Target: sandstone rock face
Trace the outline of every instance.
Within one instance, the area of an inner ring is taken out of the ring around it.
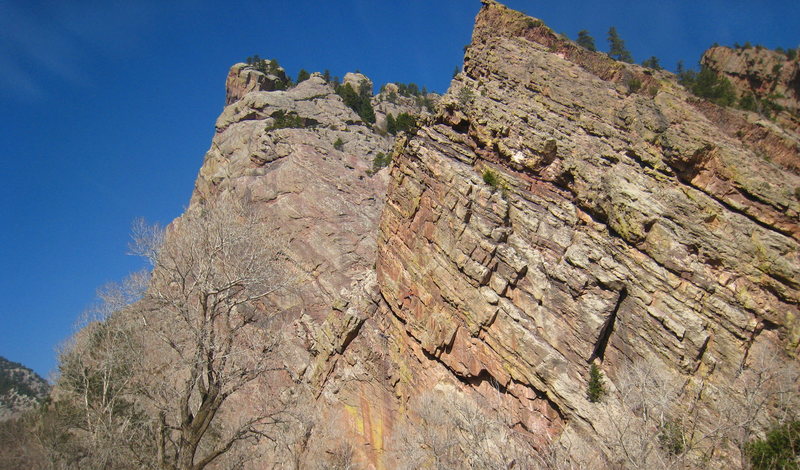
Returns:
[[[276,89],[276,84],[286,79],[285,75],[281,77],[273,75],[268,75],[255,69],[244,63],[238,63],[231,68],[227,77],[226,84],[226,105],[232,104],[251,92],[256,91],[271,91]]]
[[[741,97],[742,93],[752,92],[759,98],[765,98],[772,95],[775,102],[791,112],[797,112],[800,108],[800,63],[797,59],[791,60],[784,54],[767,49],[758,47],[743,49],[734,49],[718,46],[705,51],[701,63],[729,78]]]
[[[783,108],[772,118],[784,128],[784,132],[792,132],[795,139],[800,135],[800,62],[796,58],[791,60],[784,54],[760,47],[741,49],[733,49],[719,46],[710,48],[702,57],[701,63],[730,80],[736,90],[738,97],[750,95],[759,100],[767,100]],[[797,169],[797,162],[794,162],[793,168]],[[753,121],[752,114],[749,119]]]
[[[385,192],[386,171],[370,176],[373,158],[380,152],[388,152],[392,142],[372,131],[341,99],[321,77],[315,76],[286,91],[251,91],[224,109],[216,124],[217,132],[198,176],[192,205],[215,198],[221,192],[234,191],[275,224],[275,236],[285,243],[287,261],[299,275],[306,276],[301,288],[288,297],[282,307],[324,317],[341,290],[364,276],[363,272],[372,268],[375,250],[375,231]],[[282,127],[281,116],[294,116],[293,127]],[[340,149],[333,147],[337,140],[342,142]]]
[[[614,425],[586,396],[588,363],[599,362],[614,390],[624,367],[645,360],[686,390],[702,391],[708,412],[700,426],[709,426],[722,412],[714,397],[740,394],[731,387],[754,349],[771,349],[795,357],[800,350],[800,274],[799,175],[761,155],[706,116],[671,74],[620,63],[565,41],[540,23],[488,0],[479,15],[463,69],[440,104],[441,112],[396,152],[378,240],[378,283],[383,298],[411,341],[417,343],[418,361],[438,361],[464,384],[494,380],[529,412],[519,419],[525,429],[563,428],[578,455],[597,448],[605,454],[614,440]],[[787,159],[797,161],[798,138],[782,133]],[[634,77],[642,82],[636,93],[628,85]],[[765,126],[765,134],[783,131]]]
[[[770,350],[777,360],[792,364],[800,350],[800,293],[798,135],[777,123],[700,102],[678,85],[671,74],[620,63],[564,40],[538,21],[485,0],[460,75],[414,135],[401,135],[396,142],[365,124],[318,74],[286,91],[271,91],[261,73],[237,64],[229,73],[227,102],[195,185],[192,208],[230,192],[247,202],[272,226],[286,262],[299,282],[273,299],[282,312],[276,322],[282,335],[287,382],[309,385],[314,416],[302,455],[307,468],[331,455],[338,442],[352,443],[356,461],[361,468],[399,468],[408,457],[400,443],[411,434],[424,435],[419,400],[434,389],[453,401],[474,400],[484,412],[541,451],[558,441],[582,468],[613,467],[619,422],[633,413],[622,404],[623,373],[630,364],[648,363],[683,393],[673,413],[689,413],[689,403],[700,403],[699,428],[707,429],[726,412],[721,397],[745,406],[740,390],[732,386],[756,355]],[[421,113],[423,106],[415,97],[388,98],[398,87],[390,85],[373,98],[379,127],[388,114]],[[588,402],[586,393],[589,364],[600,365],[610,393],[603,405]],[[393,154],[391,170],[372,171],[372,161],[380,152]],[[347,74],[345,83],[361,84],[363,74]]]
[[[383,434],[388,432],[400,406],[390,382],[394,364],[388,358],[389,331],[393,323],[381,319],[387,312],[377,313],[381,303],[374,272],[379,219],[386,193],[388,170],[375,171],[373,161],[379,153],[390,154],[394,138],[372,128],[346,105],[319,73],[288,90],[264,91],[259,73],[236,64],[229,75],[227,95],[230,102],[216,122],[216,133],[199,173],[189,211],[231,192],[253,208],[272,228],[288,270],[295,276],[290,288],[271,299],[282,314],[267,321],[282,336],[282,357],[288,376],[285,384],[309,385],[314,396],[300,406],[308,421],[315,423],[305,456],[309,464],[322,460],[342,442],[358,443],[357,459],[365,465],[382,466]],[[255,403],[264,397],[238,397],[236,415],[247,415],[248,399]],[[371,80],[360,74],[347,74],[346,80],[358,82]],[[400,106],[396,110],[413,114],[417,108]],[[264,468],[267,463],[255,461],[252,468]],[[406,357],[397,344],[394,355]]]

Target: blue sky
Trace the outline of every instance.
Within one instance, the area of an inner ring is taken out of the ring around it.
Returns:
[[[388,81],[414,82],[435,91],[444,91],[470,37],[473,20],[480,6],[479,0],[446,0],[230,1],[74,1],[0,0],[0,105],[2,110],[0,208],[0,355],[25,364],[46,377],[56,364],[55,347],[72,333],[75,320],[93,302],[95,290],[104,283],[119,280],[143,265],[126,254],[131,220],[140,216],[165,224],[180,214],[189,200],[195,177],[213,134],[214,122],[224,103],[224,82],[229,66],[253,54],[278,59],[294,77],[301,67],[311,71],[329,69],[338,76],[359,68],[379,85]],[[709,44],[760,43],[768,47],[799,47],[800,1],[575,1],[509,0],[506,4],[543,20],[555,30],[574,38],[578,30],[589,29],[601,50],[606,50],[605,32],[614,24],[638,62],[654,54],[671,70],[679,58],[692,65]]]

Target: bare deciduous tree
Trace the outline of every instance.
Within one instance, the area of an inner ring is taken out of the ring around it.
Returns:
[[[420,420],[417,424],[408,424],[395,433],[394,450],[396,457],[402,468],[450,469],[455,468],[486,469],[534,468],[534,449],[515,436],[513,431],[495,415],[488,412],[471,399],[452,387],[440,387],[422,395],[411,407]]]
[[[217,203],[197,207],[175,222],[165,236],[158,230],[139,223],[135,227],[132,251],[154,262],[151,284],[139,307],[145,341],[157,339],[162,347],[152,347],[146,360],[148,380],[163,385],[142,387],[158,418],[156,429],[158,463],[164,469],[200,470],[232,449],[237,443],[263,435],[266,426],[279,420],[282,411],[266,404],[251,415],[225,418],[227,423],[238,421],[237,425],[219,429],[220,437],[209,439],[209,430],[228,402],[235,395],[255,392],[254,382],[268,372],[280,369],[268,359],[277,342],[257,325],[270,311],[265,298],[284,286],[287,280],[275,263],[276,249],[267,228],[254,214],[232,199],[223,197]]]
[[[670,468],[679,468],[675,461],[675,456],[665,449],[665,432],[674,427],[673,417],[674,405],[679,393],[679,386],[674,383],[653,363],[642,361],[628,365],[620,370],[617,380],[617,393],[622,409],[609,418],[612,428],[613,441],[610,446],[614,453],[614,461],[625,468],[665,469]],[[611,413],[611,407],[606,405],[606,411]]]
[[[59,375],[50,405],[43,409],[38,417],[36,436],[43,445],[54,468],[140,468],[152,465],[145,450],[149,441],[149,423],[137,401],[136,375],[141,348],[133,332],[134,326],[125,310],[132,303],[139,299],[147,284],[148,274],[135,273],[119,284],[111,283],[98,290],[99,303],[85,312],[79,325],[81,329],[63,346],[59,355]]]

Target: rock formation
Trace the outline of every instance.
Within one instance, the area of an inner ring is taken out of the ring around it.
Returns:
[[[771,94],[775,102],[789,111],[796,114],[800,109],[800,64],[797,59],[789,59],[785,54],[760,47],[733,49],[727,47],[715,46],[706,51],[701,60],[702,64],[729,78],[740,96],[745,93],[753,93],[759,98],[768,98]]]
[[[746,428],[763,430],[775,410],[754,406],[749,391],[760,365],[792,369],[800,352],[800,174],[798,132],[752,113],[720,108],[689,95],[670,73],[618,62],[575,45],[538,21],[490,0],[484,0],[462,70],[430,116],[416,98],[390,96],[398,87],[389,85],[371,99],[379,121],[374,128],[362,120],[318,73],[289,90],[274,90],[267,76],[239,63],[228,73],[226,105],[197,179],[189,212],[228,193],[249,204],[273,229],[283,262],[297,282],[270,300],[281,313],[263,324],[281,333],[286,383],[307,385],[307,428],[290,447],[305,469],[352,457],[358,467],[379,469],[428,467],[437,449],[469,468],[545,466],[568,459],[581,468],[654,467],[655,449],[667,447],[674,457],[693,445],[686,466],[706,456],[719,468],[740,458],[736,446],[716,432],[735,415],[753,415]],[[379,130],[386,115],[402,112],[420,115],[418,130],[394,139]],[[586,397],[591,363],[604,373],[606,395],[599,404]],[[348,73],[344,82],[373,89],[366,76]],[[381,153],[393,156],[390,170],[375,167]],[[246,416],[250,401],[241,400],[237,412]],[[656,391],[658,406],[642,396]]]
[[[722,412],[714,397],[738,393],[731,389],[753,350],[770,349],[796,357],[800,344],[798,293],[800,275],[797,174],[791,171],[798,159],[797,135],[766,124],[761,139],[751,142],[697,112],[695,100],[676,84],[671,74],[620,63],[567,42],[541,23],[488,0],[478,17],[463,69],[440,104],[440,114],[405,144],[395,157],[379,241],[378,280],[384,300],[428,359],[440,362],[461,381],[471,384],[492,379],[532,412],[518,422],[527,430],[556,426],[586,450],[615,443],[615,426],[585,397],[588,363],[599,361],[614,389],[624,367],[645,360],[688,394],[699,394],[708,414],[699,425],[710,427]],[[774,134],[788,143],[781,165],[756,149]],[[733,112],[717,109],[718,116]]]
[[[744,97],[752,97],[753,107],[762,114],[769,116],[781,126],[784,132],[792,132],[795,140],[800,132],[800,63],[797,58],[789,59],[785,54],[760,47],[731,49],[726,47],[716,46],[706,51],[701,60],[702,64],[730,81],[740,100]],[[756,120],[756,115],[749,116],[751,122]]]

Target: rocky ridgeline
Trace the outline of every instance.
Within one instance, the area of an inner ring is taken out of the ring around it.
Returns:
[[[0,357],[0,421],[14,417],[20,413],[33,407],[49,393],[50,387],[46,381],[32,370],[22,365]]]

